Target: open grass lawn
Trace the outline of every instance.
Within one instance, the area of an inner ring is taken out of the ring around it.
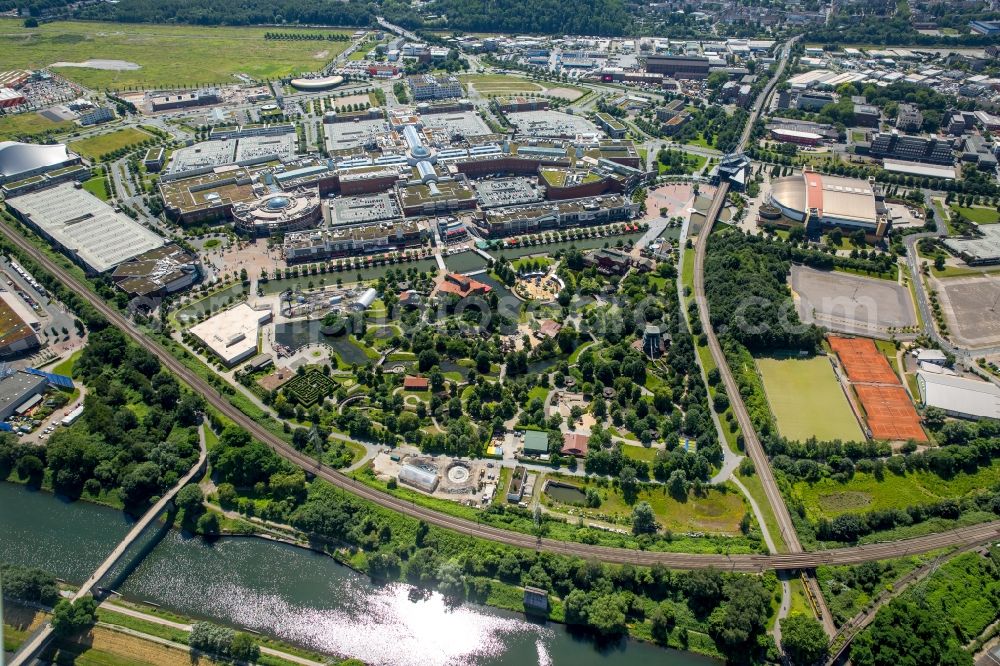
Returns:
[[[780,433],[787,438],[803,441],[813,436],[821,440],[837,439],[859,441],[864,440],[864,435],[836,378],[828,359],[822,355],[807,359],[791,358],[786,359],[760,358],[756,360],[764,385],[770,407],[776,418]]]
[[[652,506],[658,523],[663,527],[675,532],[687,532],[696,531],[720,534],[738,535],[740,531],[739,524],[746,510],[741,493],[709,489],[703,497],[690,495],[686,501],[680,502],[669,495],[664,485],[648,485],[640,491],[637,501],[646,501]],[[602,498],[602,505],[595,509],[582,509],[573,506],[576,512],[585,511],[590,518],[598,519],[602,516],[612,519],[631,518],[633,505],[627,503],[617,488],[574,477],[560,477],[561,481],[583,488],[590,484],[596,487]],[[558,511],[571,508],[545,497],[545,503]]]
[[[54,68],[58,73],[85,86],[97,89],[105,88],[187,86],[211,83],[235,83],[234,73],[244,73],[256,79],[279,78],[293,73],[318,70],[347,47],[348,41],[264,40],[268,27],[209,27],[83,22],[52,22],[33,28],[24,28],[21,20],[3,19],[0,23],[0,47],[4,68],[42,69],[56,62],[80,62],[92,59],[112,59],[139,64],[139,69],[117,71],[75,67]],[[333,30],[320,30],[323,35],[337,32]],[[310,32],[304,28],[296,28],[296,32]]]
[[[497,94],[530,93],[544,94],[551,89],[564,89],[575,90],[578,94],[577,99],[586,92],[573,85],[547,81],[535,81],[518,77],[500,74],[472,74],[459,76],[460,81],[467,86],[471,83],[478,92],[484,95]]]
[[[657,453],[659,449],[651,447],[638,446],[632,445],[622,445],[622,453],[628,458],[640,461],[653,462],[656,458]]]
[[[48,132],[68,131],[77,126],[71,121],[63,121],[59,122],[53,121],[35,112],[12,114],[0,116],[0,141],[13,140],[23,137],[28,137],[42,135]],[[0,35],[0,43],[4,37]]]
[[[993,208],[975,206],[971,207],[964,207],[951,204],[951,210],[962,215],[969,220],[978,224],[994,224],[1000,222],[1000,212]]]
[[[905,508],[909,506],[932,503],[948,498],[958,498],[980,489],[991,487],[1000,481],[1000,462],[981,469],[972,474],[960,473],[949,479],[944,479],[930,472],[917,472],[899,476],[886,471],[882,481],[877,480],[872,474],[858,473],[847,483],[839,483],[827,478],[812,484],[801,481],[794,484],[794,492],[803,501],[811,518],[825,517],[830,518],[849,512],[865,512],[873,510]]]
[[[528,396],[529,402],[536,398],[544,401],[551,389],[545,387],[537,386],[533,386],[529,391]]]
[[[48,371],[57,374],[68,376],[72,376],[72,371],[76,361],[77,361],[82,354],[83,350],[81,349],[74,352],[66,359],[54,366],[48,369]]]
[[[124,128],[116,131],[72,142],[70,148],[82,156],[89,159],[95,159],[119,149],[139,144],[154,137],[148,133],[134,128]]]
[[[103,175],[91,178],[83,182],[83,189],[93,194],[104,201],[108,201],[110,198],[110,194],[108,191],[106,178]]]

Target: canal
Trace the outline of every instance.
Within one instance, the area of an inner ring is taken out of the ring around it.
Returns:
[[[631,640],[599,651],[590,641],[575,637],[560,624],[527,622],[524,616],[472,604],[452,605],[440,596],[397,583],[380,585],[327,557],[292,546],[251,538],[223,538],[211,543],[170,530],[117,589],[130,599],[155,603],[180,614],[255,630],[324,653],[392,666],[515,665],[615,666],[638,663],[657,663],[681,666],[715,666],[719,662],[694,654],[663,649]],[[0,482],[0,561],[39,567],[71,582],[82,582],[127,530],[129,521],[118,511],[81,502],[67,503],[51,495]]]

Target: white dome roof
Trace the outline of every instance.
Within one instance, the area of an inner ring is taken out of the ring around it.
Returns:
[[[65,144],[41,145],[7,141],[0,143],[0,177],[7,179],[31,171],[61,164],[70,158]]]

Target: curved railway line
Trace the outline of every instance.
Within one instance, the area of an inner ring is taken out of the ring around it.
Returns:
[[[150,350],[158,359],[216,409],[290,462],[343,490],[380,506],[455,532],[520,548],[616,563],[650,566],[657,563],[676,569],[714,568],[739,572],[761,572],[767,570],[801,570],[827,564],[853,564],[911,555],[951,546],[969,546],[1000,538],[1000,520],[906,540],[821,551],[766,555],[691,554],[623,549],[541,538],[485,525],[431,510],[373,489],[329,467],[318,465],[315,460],[298,451],[228,402],[215,388],[173,356],[168,350],[136,329],[134,324],[108,305],[85,285],[40,251],[6,223],[0,224],[0,231],[32,259],[87,301],[113,324],[117,326],[138,344]]]

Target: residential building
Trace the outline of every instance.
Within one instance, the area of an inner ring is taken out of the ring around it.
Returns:
[[[449,75],[438,75],[425,74],[408,77],[408,83],[414,101],[422,101],[462,97],[464,93],[461,84],[456,77]]]

